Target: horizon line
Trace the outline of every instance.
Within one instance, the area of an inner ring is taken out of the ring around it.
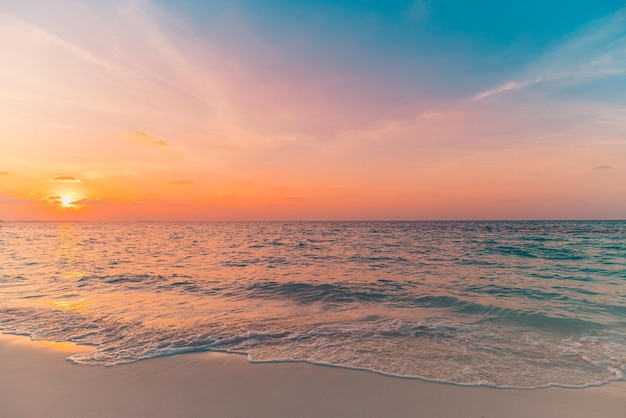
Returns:
[[[347,219],[325,220],[253,220],[151,220],[147,219],[141,220],[44,220],[0,220],[0,223],[234,223],[238,222],[245,223],[337,223],[341,222],[348,223],[352,222],[356,223],[391,222],[626,222],[626,218],[606,218],[602,219],[598,218],[592,219],[564,218],[562,219]]]

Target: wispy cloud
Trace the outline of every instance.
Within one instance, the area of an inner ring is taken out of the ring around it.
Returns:
[[[141,131],[133,131],[130,135],[136,139],[148,141],[150,141],[154,138],[151,135],[145,132]]]
[[[155,145],[160,146],[167,146],[168,142],[164,140],[157,139],[153,136],[145,132],[141,131],[135,131],[130,134],[131,138],[147,144]]]
[[[50,178],[49,181],[52,182],[72,183],[80,183],[81,179],[71,176],[55,176],[57,177]]]
[[[595,166],[591,169],[594,170],[609,170],[613,168],[612,166],[608,165],[602,165],[598,166]]]
[[[72,205],[79,206],[88,206],[99,205],[103,205],[107,204],[107,202],[96,200],[91,199],[91,198],[86,197],[73,202],[72,201]]]
[[[6,176],[10,176],[11,174],[10,172],[6,171],[0,171],[0,177]]]
[[[43,196],[43,200],[52,205],[60,205],[62,197],[58,195],[45,195],[47,196]]]
[[[550,49],[535,61],[531,63],[518,74],[518,80],[513,80],[481,92],[471,97],[475,101],[479,101],[495,95],[522,89],[533,86],[539,83],[566,85],[570,85],[607,77],[626,74],[626,7],[612,14],[589,24],[576,31],[564,40]]]
[[[520,82],[512,81],[496,87],[492,89],[482,92],[474,96],[473,100],[477,101],[482,100],[491,96],[510,91],[520,89],[540,82],[543,80],[540,78],[533,80]]]

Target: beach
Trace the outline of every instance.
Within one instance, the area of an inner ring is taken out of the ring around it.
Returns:
[[[250,363],[241,355],[208,352],[200,352],[158,358],[110,367],[77,365],[66,361],[67,356],[93,348],[64,343],[60,344],[30,341],[27,337],[0,334],[0,416],[9,418],[30,417],[321,417],[501,417],[623,417],[626,398],[626,384],[622,381],[602,386],[582,389],[553,388],[529,390],[517,390],[461,386],[390,377],[368,372],[298,363]]]

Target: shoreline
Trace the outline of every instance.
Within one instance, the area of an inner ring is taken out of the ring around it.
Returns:
[[[570,418],[596,416],[607,418],[624,416],[623,405],[626,400],[626,382],[612,382],[605,385],[585,388],[559,388],[517,389],[464,386],[388,376],[371,372],[297,362],[279,363],[251,363],[242,355],[213,352],[196,352],[152,359],[109,367],[77,365],[65,360],[70,355],[94,348],[71,344],[32,341],[26,336],[0,334],[0,415],[14,417],[174,417],[226,417],[243,416],[266,417],[307,417],[332,416],[377,417],[381,416],[408,417],[519,417],[566,416]]]

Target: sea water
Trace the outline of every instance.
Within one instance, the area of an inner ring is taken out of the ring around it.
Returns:
[[[72,362],[90,365],[113,365],[192,351],[221,351],[247,354],[251,362],[300,361],[459,384],[503,387],[588,386],[624,379],[626,372],[626,222],[352,222],[144,223],[0,223],[0,331],[43,339],[93,345],[93,351],[69,357]]]

